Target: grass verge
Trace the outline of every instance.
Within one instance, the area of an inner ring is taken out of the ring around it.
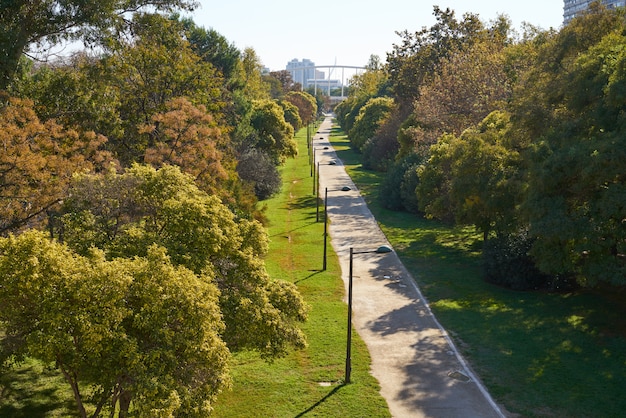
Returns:
[[[389,211],[381,207],[378,201],[378,187],[383,175],[363,170],[359,156],[351,151],[346,136],[336,128],[330,140],[353,180],[360,189],[381,227],[427,298],[437,318],[452,336],[456,344],[486,385],[494,398],[510,412],[526,417],[622,417],[626,412],[626,399],[623,395],[626,379],[626,298],[623,293],[609,293],[599,290],[560,294],[536,292],[516,292],[489,285],[481,279],[481,236],[469,228],[453,228],[406,213]]]
[[[248,353],[235,354],[233,369],[234,389],[219,396],[215,411],[215,417],[325,417],[340,416],[357,417],[390,417],[386,403],[379,393],[378,383],[369,373],[370,358],[365,345],[360,338],[353,339],[351,384],[343,385],[345,365],[347,306],[343,301],[344,287],[337,258],[329,244],[327,270],[323,272],[323,222],[316,222],[316,198],[313,194],[313,181],[310,170],[306,136],[306,130],[301,130],[296,137],[299,147],[299,156],[288,161],[282,169],[283,186],[280,194],[266,202],[266,215],[269,220],[270,250],[265,263],[271,276],[295,283],[305,299],[312,307],[308,321],[302,326],[309,342],[309,347],[269,364]]]

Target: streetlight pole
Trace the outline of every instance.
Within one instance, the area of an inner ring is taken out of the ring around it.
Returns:
[[[351,352],[352,330],[352,299],[353,277],[353,256],[354,252],[352,247],[350,247],[349,262],[349,272],[348,295],[348,302],[347,337],[346,353],[345,370],[345,384],[351,383]]]
[[[353,278],[353,256],[356,254],[374,253],[381,254],[392,252],[390,247],[384,245],[372,251],[366,251],[354,252],[352,247],[350,247],[349,264],[348,300],[348,312],[347,335],[346,357],[345,368],[345,384],[351,383],[351,352],[352,330],[352,300]]]
[[[328,226],[328,189],[326,186],[325,190],[324,203],[324,231],[323,235],[324,239],[323,258],[323,271],[327,270],[327,248]],[[349,186],[345,186],[338,190],[334,191],[342,191],[346,192],[352,190]]]

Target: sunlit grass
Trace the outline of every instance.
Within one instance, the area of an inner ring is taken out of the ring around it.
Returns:
[[[306,129],[298,133],[299,154],[296,159],[288,161],[282,169],[283,187],[280,194],[267,201],[268,232],[271,238],[270,251],[266,263],[270,276],[294,282],[312,308],[308,320],[303,326],[309,344],[306,349],[269,364],[250,354],[235,355],[233,390],[220,396],[214,415],[218,417],[291,417],[304,416],[389,417],[385,400],[380,396],[378,383],[369,373],[370,358],[364,343],[358,338],[354,341],[352,383],[344,386],[347,305],[343,302],[344,290],[337,258],[329,244],[327,270],[323,272],[323,222],[316,222],[316,198],[313,194],[313,186],[306,143]]]

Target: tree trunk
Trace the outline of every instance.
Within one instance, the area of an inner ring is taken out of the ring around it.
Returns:
[[[3,28],[0,32],[1,36],[4,38],[0,43],[0,91],[6,90],[13,81],[15,77],[19,64],[20,59],[26,47],[27,39],[22,36],[22,33],[17,34],[6,33],[10,30]],[[18,39],[9,39],[13,37]]]
[[[72,389],[77,406],[80,418],[87,418],[87,414],[84,405],[83,405],[77,380],[74,376],[67,371],[65,369],[61,364],[61,363],[57,361],[59,368],[67,381],[70,385]]]
[[[121,418],[127,418],[130,405],[132,397],[131,393],[123,390],[120,394],[119,399],[119,412],[118,417]]]

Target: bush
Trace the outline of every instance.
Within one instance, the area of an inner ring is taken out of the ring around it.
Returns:
[[[400,147],[398,140],[398,133],[404,117],[398,112],[393,112],[378,129],[373,137],[364,144],[363,151],[363,168],[386,172],[393,165]]]
[[[554,291],[561,290],[570,290],[577,285],[569,276],[550,276],[540,271],[528,253],[532,245],[533,241],[528,235],[527,231],[521,231],[516,233],[505,235],[501,235],[486,242],[483,250],[484,266],[484,278],[487,282],[515,290],[534,290],[545,289]]]
[[[280,175],[270,156],[260,150],[252,148],[244,152],[241,156],[237,167],[237,171],[241,179],[253,184],[255,194],[259,200],[264,200],[269,198],[280,191],[282,183]]]
[[[377,97],[369,100],[359,111],[358,115],[354,121],[354,123],[348,133],[348,137],[352,148],[358,152],[362,152],[365,144],[369,139],[373,137],[380,126],[388,119],[394,108],[394,102],[392,98],[386,97]]]
[[[364,169],[373,170],[386,173],[393,164],[398,150],[398,144],[394,137],[376,135],[376,136],[368,140],[363,147],[363,156],[362,160]]]
[[[417,154],[411,154],[391,166],[385,178],[381,184],[379,197],[382,206],[391,210],[405,210],[412,213],[419,213],[417,197],[415,190],[419,182],[417,172],[417,168],[422,162],[422,157]]]

